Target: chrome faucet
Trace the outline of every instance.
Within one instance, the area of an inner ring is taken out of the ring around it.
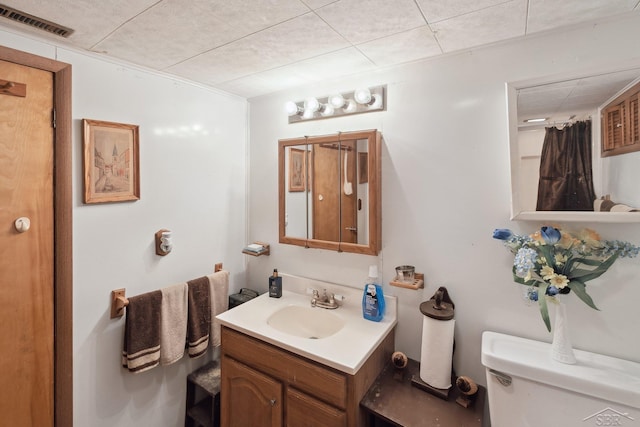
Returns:
[[[312,292],[311,307],[319,307],[327,309],[335,309],[339,307],[336,297],[333,293],[327,293],[326,289],[323,290],[323,294],[324,295],[320,296],[319,291],[313,288]]]

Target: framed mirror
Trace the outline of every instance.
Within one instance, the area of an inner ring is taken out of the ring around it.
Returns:
[[[371,255],[377,255],[381,246],[381,158],[381,134],[376,130],[366,130],[279,140],[279,242],[311,248],[317,248]]]
[[[640,161],[640,154],[634,153],[610,157],[601,157],[601,109],[620,93],[640,79],[640,64],[629,64],[625,67],[604,69],[570,75],[554,76],[506,84],[509,130],[509,140],[512,196],[511,201],[511,220],[615,222],[640,222],[640,212],[604,212],[568,210],[540,210],[538,197],[542,146],[548,128],[562,129],[590,121],[591,131],[591,173],[596,200],[610,195],[617,202],[640,208],[640,195],[635,184],[640,178],[640,168],[635,167]]]

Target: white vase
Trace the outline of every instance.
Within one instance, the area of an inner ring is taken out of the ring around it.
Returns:
[[[558,298],[557,304],[554,304],[556,308],[554,321],[552,346],[551,347],[553,359],[559,362],[567,364],[575,364],[576,360],[569,334],[565,303]]]

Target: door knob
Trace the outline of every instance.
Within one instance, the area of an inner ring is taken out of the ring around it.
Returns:
[[[271,406],[275,406],[276,402],[276,399],[271,399],[270,402]]]
[[[23,233],[29,230],[30,226],[30,219],[26,217],[21,217],[17,219],[16,219],[14,224],[15,228],[19,233]]]
[[[351,231],[355,231],[353,232],[357,231],[357,228],[355,227],[345,227],[346,230]]]

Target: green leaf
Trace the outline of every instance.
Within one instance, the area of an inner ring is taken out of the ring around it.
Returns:
[[[599,310],[595,305],[591,297],[586,293],[586,287],[585,283],[579,280],[572,280],[568,285],[575,294],[586,304],[595,310]]]
[[[552,252],[552,247],[545,245],[540,245],[539,248],[540,251],[546,260],[548,266],[555,266],[555,260],[554,256]]]
[[[538,300],[541,316],[547,328],[548,332],[551,332],[551,327],[546,298],[546,293],[548,285],[546,283],[539,286],[538,291]]]
[[[606,260],[600,264],[600,266],[592,271],[591,273],[580,277],[580,279],[583,283],[594,279],[599,277],[610,268],[618,257],[618,254],[614,254]]]
[[[601,265],[602,261],[602,260],[597,259],[583,258],[574,258],[575,262],[581,263],[587,265],[593,266],[597,266]]]

